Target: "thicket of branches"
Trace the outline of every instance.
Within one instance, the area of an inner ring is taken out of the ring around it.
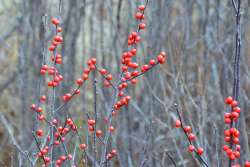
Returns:
[[[143,166],[153,167],[168,166],[230,166],[228,158],[223,150],[224,140],[224,131],[227,127],[224,121],[224,113],[231,111],[224,103],[224,97],[231,96],[238,101],[241,111],[238,123],[234,125],[240,132],[241,155],[237,162],[244,164],[250,157],[248,135],[249,137],[249,92],[250,88],[249,55],[249,5],[247,1],[233,0],[184,0],[180,1],[164,0],[149,0],[145,13],[146,30],[140,33],[141,41],[138,45],[136,61],[141,65],[156,57],[162,51],[166,51],[168,55],[166,63],[151,70],[141,77],[135,87],[131,87],[127,93],[132,97],[129,106],[121,110],[112,123],[117,128],[108,146],[117,149],[117,156],[107,165],[124,167]],[[64,59],[59,71],[63,73],[64,80],[55,93],[55,97],[60,97],[53,102],[56,108],[62,104],[61,96],[73,90],[76,79],[81,75],[83,69],[89,66],[85,63],[91,58],[97,58],[98,66],[105,67],[115,77],[119,77],[121,57],[124,51],[128,50],[127,42],[128,36],[131,32],[136,30],[138,22],[133,18],[138,6],[147,1],[131,0],[70,0],[35,0],[2,0],[0,4],[0,17],[2,21],[0,41],[0,121],[0,166],[26,166],[30,165],[28,157],[34,158],[39,150],[40,141],[34,133],[39,126],[37,122],[37,115],[30,109],[30,105],[40,99],[41,93],[48,91],[45,80],[39,79],[41,65],[51,60],[48,48],[55,34],[55,28],[51,21],[52,17],[59,18],[62,29],[63,42],[58,50]],[[103,120],[112,100],[112,88],[103,88],[103,79],[100,75],[93,84],[96,77],[91,76],[89,81],[80,88],[81,94],[65,106],[56,116],[62,124],[70,116],[78,127],[82,142],[90,145],[82,158],[76,156],[80,166],[90,166],[97,165],[93,159],[92,137],[88,133],[88,120],[94,116],[96,110],[102,114],[97,117]],[[197,145],[203,148],[202,160],[186,151],[190,144],[181,130],[175,129],[174,124],[179,117],[177,109],[186,125],[190,125],[196,136]],[[67,147],[72,151],[82,143],[74,138]],[[63,147],[55,151],[55,157],[64,151]],[[44,160],[40,157],[35,164],[40,167]],[[239,68],[233,65],[238,54],[239,60]],[[103,141],[96,139],[96,144],[101,146]],[[98,123],[98,127],[103,128],[105,124]],[[239,11],[238,2],[242,3]],[[87,156],[88,151],[92,154]]]

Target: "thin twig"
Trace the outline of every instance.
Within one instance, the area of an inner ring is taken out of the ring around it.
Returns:
[[[23,150],[19,144],[17,142],[14,136],[13,135],[13,134],[7,120],[6,119],[2,112],[0,112],[0,116],[1,122],[4,126],[8,133],[10,137],[10,139],[13,144],[21,154],[25,157],[26,157],[30,164],[30,166],[32,166],[33,167],[34,165],[30,157],[26,151],[23,151]]]
[[[174,106],[175,104],[175,110],[176,108],[177,115],[181,123],[181,128],[185,135],[190,145],[191,144],[192,146],[192,142],[189,138],[187,134],[188,133],[185,133],[183,122],[179,109],[178,110],[178,106],[175,102]],[[195,151],[196,156],[200,163],[206,165],[204,166],[209,167],[208,163],[202,158],[204,157],[202,157]]]

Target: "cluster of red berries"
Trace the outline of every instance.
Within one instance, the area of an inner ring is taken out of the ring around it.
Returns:
[[[40,157],[45,156],[48,154],[49,148],[50,147],[46,146],[42,149],[40,149],[42,150],[38,152],[38,156]]]
[[[71,118],[67,118],[66,123],[66,125],[62,126],[58,126],[57,128],[57,132],[54,133],[54,137],[55,137],[54,141],[54,145],[59,145],[60,143],[65,141],[65,137],[71,130],[75,132],[76,130],[77,132],[77,127],[74,123]],[[53,119],[53,123],[55,126],[59,123],[56,122],[59,122],[55,119]]]
[[[192,128],[190,126],[186,126],[182,125],[181,119],[180,121],[179,119],[175,121],[175,127],[178,128],[182,128],[182,129],[187,136],[190,144],[188,148],[188,150],[190,153],[195,151],[197,154],[201,156],[203,154],[204,150],[204,149],[200,147],[196,148],[193,143],[196,139],[196,137],[192,132]]]
[[[87,65],[88,63],[88,68],[84,69],[83,70],[83,74],[82,72],[81,78],[76,79],[75,83],[77,86],[78,87],[71,92],[73,93],[67,93],[62,96],[62,98],[64,102],[68,102],[74,95],[79,95],[80,93],[80,88],[84,83],[85,81],[89,79],[89,76],[90,72],[95,70],[96,68],[96,59],[94,58],[92,58],[88,60]]]
[[[47,71],[48,73],[48,75],[52,76],[52,80],[48,82],[48,86],[51,87],[57,87],[62,80],[63,80],[63,76],[58,72],[60,71],[56,68],[55,64],[61,64],[62,62],[62,56],[56,52],[57,49],[59,45],[63,43],[63,37],[57,33],[63,32],[62,31],[62,28],[60,27],[59,26],[60,21],[58,19],[54,18],[51,20],[52,24],[54,24],[56,28],[56,35],[54,36],[50,46],[49,47],[49,51],[51,52],[51,56],[50,59],[53,65],[50,67],[46,64],[41,67],[40,71],[41,75],[45,75]]]
[[[53,79],[47,83],[48,87],[55,87],[59,86],[60,82],[63,80],[63,76],[59,73],[58,69],[55,68],[57,67],[49,67],[48,73],[51,77],[52,76]]]
[[[108,153],[106,157],[108,161],[109,160],[110,160],[117,155],[117,150],[116,149],[112,149],[110,153]]]
[[[139,22],[138,27],[139,27],[137,31],[138,32],[134,31],[128,36],[128,47],[132,48],[127,51],[123,52],[121,59],[122,67],[121,66],[122,74],[123,74],[120,80],[121,81],[118,86],[119,91],[118,96],[121,98],[115,103],[114,108],[115,111],[112,113],[114,116],[116,111],[121,110],[119,109],[123,106],[129,105],[128,104],[131,98],[130,96],[126,96],[124,92],[130,82],[133,86],[137,84],[137,80],[136,78],[141,75],[148,71],[156,65],[158,64],[162,64],[165,62],[166,56],[167,56],[165,52],[162,52],[158,55],[156,61],[155,59],[151,59],[148,64],[145,64],[141,66],[140,70],[136,70],[139,68],[139,64],[133,60],[137,53],[137,46],[141,40],[141,38],[139,34],[140,30],[141,30],[145,29],[146,25],[146,24],[142,22],[144,19],[144,11],[146,7],[145,5],[140,5],[136,14],[135,13],[135,18],[140,21]]]
[[[58,121],[57,119],[53,119],[51,123],[55,128],[56,130],[54,134],[54,138],[53,145],[55,145],[56,146],[65,141],[65,137],[72,129],[72,131],[76,131],[77,130],[77,126],[76,126],[71,118],[67,118],[64,126],[58,126]],[[47,138],[47,145],[42,149],[38,152],[38,157],[42,157],[45,162],[45,164],[43,165],[47,166],[50,162],[50,158],[48,157],[46,157],[50,148],[48,143],[51,139],[50,135],[48,135]],[[65,162],[67,160],[72,160],[72,156],[73,155],[69,154],[66,156],[62,155],[59,159],[56,160],[56,163],[57,167],[60,167],[64,161]],[[42,137],[43,135],[44,134],[42,129],[38,129],[36,132],[36,134],[38,137]],[[53,147],[52,145],[51,147]]]
[[[88,129],[90,132],[94,132],[94,127],[96,123],[95,119],[89,119],[88,122]]]
[[[112,83],[114,79],[111,73],[110,73],[104,68],[98,69],[96,58],[90,58],[87,62],[87,67],[82,72],[81,77],[75,80],[76,87],[71,93],[65,93],[62,97],[64,104],[68,103],[74,96],[80,94],[80,89],[84,82],[88,80],[91,72],[98,72],[104,78],[103,83],[104,87],[109,87],[111,86],[118,91],[118,100],[113,104],[112,115],[113,117],[123,106],[127,106],[131,100],[130,96],[126,95],[125,91],[129,84],[134,85],[138,84],[136,78],[142,75],[157,65],[165,63],[167,55],[165,52],[161,52],[155,59],[151,59],[148,63],[140,66],[134,59],[137,53],[137,45],[140,43],[141,39],[139,32],[145,29],[146,25],[143,21],[145,17],[144,15],[145,5],[140,5],[137,10],[135,17],[138,21],[138,30],[131,33],[128,37],[128,44],[129,50],[123,53],[121,59],[121,75],[116,84]],[[50,135],[46,135],[47,142],[43,149],[39,148],[38,156],[44,160],[44,166],[48,166],[51,161],[53,161],[57,167],[61,166],[66,160],[72,160],[72,154],[62,155],[56,160],[50,160],[49,156],[47,156],[49,150],[53,147],[61,144],[65,141],[65,137],[71,132],[77,131],[77,127],[71,118],[67,118],[64,125],[60,127],[58,120],[53,117],[51,122],[45,118],[41,104],[46,102],[47,98],[46,95],[41,95],[39,105],[34,104],[30,105],[32,110],[36,111],[38,120],[43,122],[45,119],[47,124],[55,129],[53,133],[53,142]],[[56,28],[56,34],[53,38],[48,50],[51,52],[50,61],[52,65],[43,64],[40,70],[41,76],[49,75],[51,78],[46,85],[53,88],[57,87],[63,81],[63,77],[56,66],[62,64],[63,60],[61,55],[57,53],[57,49],[63,42],[63,38],[61,34],[62,30],[59,19],[53,18],[51,21]],[[87,123],[88,125],[88,130],[91,134],[95,133],[98,138],[102,138],[103,134],[102,130],[96,129],[96,119],[88,119]],[[112,149],[109,153],[105,153],[106,156],[106,160],[110,160],[117,155],[117,149]],[[42,138],[45,134],[41,128],[36,130],[36,137]],[[112,133],[117,129],[109,123],[108,127],[107,132]],[[80,142],[79,148],[84,151],[87,147],[87,144]],[[191,141],[195,140],[195,136],[190,132],[189,137]],[[105,117],[105,123],[109,122],[109,117]],[[201,155],[203,151],[199,148],[197,150]],[[53,110],[57,112],[57,109]]]
[[[230,113],[225,113],[224,116],[224,120],[225,124],[229,124],[229,129],[224,130],[224,137],[225,135],[224,141],[228,143],[229,143],[230,146],[226,145],[223,146],[223,150],[225,151],[227,155],[230,160],[235,160],[239,158],[240,158],[240,151],[241,149],[239,140],[240,134],[239,130],[233,127],[233,123],[238,121],[239,115],[241,111],[240,107],[238,107],[238,102],[235,100],[230,96],[225,99],[225,103],[230,106],[232,110],[231,111]],[[239,164],[235,164],[234,166],[240,166]]]
[[[53,41],[52,41],[50,46],[49,47],[49,51],[53,52],[56,48],[56,47],[62,43],[63,43],[63,37],[57,34],[61,32],[62,32],[62,28],[60,26],[59,28],[60,21],[56,18],[52,18],[51,23],[52,21],[52,23],[56,28],[56,36],[54,36]]]
[[[224,120],[226,124],[231,124],[233,120],[235,123],[238,119],[241,111],[240,107],[238,107],[238,102],[235,100],[230,96],[225,99],[225,103],[231,107],[232,108],[232,112],[230,113],[225,113],[224,116]]]
[[[56,160],[56,167],[60,167],[66,160],[70,160],[69,161],[73,159],[73,156],[70,154],[66,155],[68,156],[62,155]]]
[[[104,80],[103,84],[105,88],[106,87],[110,87],[112,83],[113,78],[112,74],[109,73],[108,70],[107,70],[104,68],[98,70],[101,75],[103,76]]]

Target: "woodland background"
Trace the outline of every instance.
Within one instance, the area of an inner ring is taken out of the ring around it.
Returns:
[[[232,5],[230,0],[150,0],[146,13],[147,30],[142,33],[143,42],[138,55],[139,62],[145,62],[154,57],[162,50],[168,52],[168,60],[166,64],[156,68],[139,80],[139,85],[130,92],[132,99],[132,105],[121,113],[117,118],[116,124],[118,129],[115,138],[119,156],[113,166],[129,167],[138,166],[145,155],[148,160],[147,167],[172,166],[166,152],[171,155],[179,166],[198,166],[192,157],[186,150],[188,144],[182,132],[173,128],[173,120],[177,117],[173,107],[175,102],[179,105],[187,123],[192,125],[199,139],[199,143],[206,151],[205,156],[207,161],[216,166],[223,166],[225,158],[222,148],[224,123],[223,115],[226,110],[223,99],[232,93],[233,64],[235,40],[235,17]],[[20,146],[26,150],[36,149],[35,145],[31,145],[32,140],[31,131],[34,124],[34,117],[29,110],[29,106],[39,94],[38,81],[39,69],[44,51],[49,56],[47,49],[52,33],[51,17],[59,17],[62,22],[64,43],[61,49],[64,63],[62,69],[66,81],[56,95],[60,96],[69,91],[75,79],[79,76],[83,66],[89,57],[96,57],[99,63],[111,71],[115,75],[119,70],[119,58],[126,48],[127,36],[136,26],[136,21],[133,19],[136,7],[141,1],[137,0],[16,0],[0,0],[0,112],[5,115],[13,133]],[[250,117],[249,111],[250,107],[250,48],[250,22],[249,1],[242,1],[242,19],[241,23],[242,35],[240,97],[240,104],[242,111],[240,124],[242,148],[242,162],[250,157],[249,147]],[[93,94],[91,81],[83,87],[81,96],[75,99],[64,111],[72,114],[73,118],[77,118],[79,125],[86,121],[86,113],[92,113]],[[18,158],[18,153],[12,144],[9,135],[0,121],[0,166],[15,166]],[[105,102],[111,99],[109,92],[99,87],[100,97],[98,108],[100,110],[106,107]]]

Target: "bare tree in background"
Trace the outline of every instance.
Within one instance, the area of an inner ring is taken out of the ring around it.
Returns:
[[[128,108],[117,117],[116,124],[118,130],[112,142],[116,147],[119,154],[109,166],[133,167],[190,166],[201,166],[186,150],[188,143],[184,138],[183,133],[173,128],[173,122],[176,118],[174,103],[178,104],[184,119],[197,132],[198,144],[204,148],[204,157],[210,166],[224,166],[227,159],[222,149],[224,142],[224,113],[226,109],[223,100],[233,88],[233,65],[235,53],[235,12],[232,6],[232,1],[209,0],[183,0],[179,1],[163,0],[149,1],[146,13],[147,31],[142,32],[143,44],[138,46],[139,53],[138,62],[147,62],[162,50],[166,50],[169,56],[168,63],[143,76],[143,82],[139,81],[137,87],[130,90],[130,95],[135,99]],[[74,0],[70,1],[60,0],[13,0],[7,1],[2,0],[0,4],[0,14],[2,21],[0,40],[1,45],[0,50],[0,101],[1,105],[0,122],[0,147],[2,151],[0,155],[0,166],[26,166],[30,164],[29,157],[34,156],[28,153],[37,148],[31,132],[37,127],[36,116],[32,115],[29,109],[30,104],[41,96],[39,85],[45,84],[44,80],[37,79],[41,63],[48,60],[50,55],[47,49],[54,32],[49,20],[54,16],[59,17],[62,23],[64,43],[60,49],[64,62],[61,69],[67,82],[58,89],[56,95],[62,95],[70,91],[74,81],[86,66],[84,63],[91,57],[96,57],[103,67],[109,68],[111,73],[116,74],[119,70],[120,57],[127,48],[127,37],[137,24],[132,18],[138,5],[145,2],[141,0],[107,0],[103,1],[91,0]],[[250,61],[249,50],[249,19],[250,13],[248,1],[241,1],[241,34],[240,81],[238,85],[240,92],[239,100],[242,112],[239,125],[241,136],[240,140],[242,149],[239,163],[243,164],[250,156],[248,138],[249,134],[250,80],[249,65]],[[88,83],[81,89],[82,94],[65,108],[62,112],[63,114],[70,113],[73,119],[78,119],[78,125],[87,130],[85,125],[88,114],[93,114],[94,95],[93,97],[94,84]],[[111,91],[100,88],[96,89],[98,105],[96,110],[107,109],[109,104]],[[73,149],[79,142],[69,146]],[[55,151],[55,155],[64,150]],[[100,117],[105,115],[104,110]],[[90,159],[89,166],[93,165]],[[58,100],[55,105],[60,105]],[[60,118],[62,122],[65,118]],[[85,140],[89,140],[86,136]]]

